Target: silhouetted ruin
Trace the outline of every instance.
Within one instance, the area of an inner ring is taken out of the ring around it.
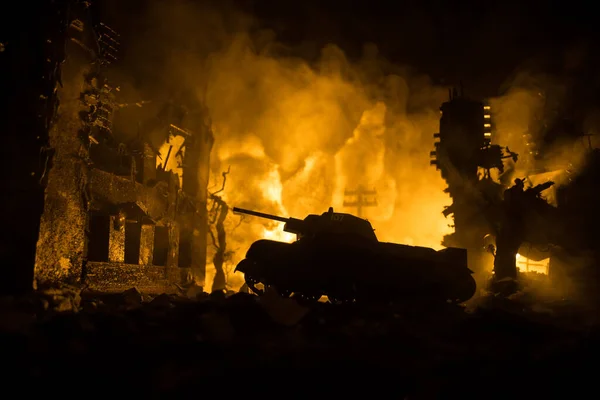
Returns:
[[[510,151],[492,143],[492,123],[490,106],[480,102],[469,99],[454,88],[450,93],[449,101],[441,105],[440,131],[433,136],[440,141],[435,142],[435,151],[430,152],[433,158],[431,162],[441,173],[448,185],[447,191],[454,202],[444,211],[444,215],[453,215],[454,233],[445,237],[443,242],[444,246],[454,246],[467,248],[469,252],[469,265],[478,271],[485,263],[484,258],[489,256],[484,250],[483,239],[486,235],[495,231],[493,222],[497,217],[496,212],[502,199],[503,185],[491,178],[489,171],[494,168],[504,173],[503,157],[515,157]]]
[[[2,208],[5,212],[7,227],[0,246],[4,268],[3,276],[0,280],[0,293],[18,293],[32,289],[33,269],[41,215],[44,207],[44,187],[52,164],[54,150],[49,143],[49,132],[57,120],[57,110],[59,106],[58,90],[62,84],[61,67],[65,56],[66,30],[70,21],[69,10],[69,1],[42,2],[33,9],[18,6],[13,14],[6,11],[0,30],[0,95],[3,105],[0,120],[0,130],[4,139],[5,152],[2,158]],[[29,22],[16,26],[12,23],[20,20]]]
[[[600,280],[597,265],[597,252],[590,241],[595,241],[596,213],[588,208],[597,202],[598,192],[588,179],[598,174],[597,150],[590,150],[582,170],[577,172],[567,170],[551,171],[538,168],[526,177],[528,188],[522,178],[511,182],[514,171],[506,171],[502,161],[509,158],[515,164],[519,158],[517,154],[492,142],[493,126],[492,111],[489,105],[468,99],[455,89],[450,92],[450,100],[441,106],[440,132],[433,136],[440,140],[435,143],[431,164],[437,167],[448,184],[447,191],[454,202],[442,213],[453,216],[455,233],[444,237],[444,245],[466,247],[469,252],[469,267],[481,272],[493,261],[494,269],[494,280],[516,282],[519,266],[527,273],[531,264],[549,260],[545,269],[553,285],[565,294],[579,298],[589,297]],[[544,154],[532,147],[528,158],[530,166]],[[566,182],[557,189],[550,179],[557,177]],[[556,200],[554,206],[541,196],[543,192]],[[493,167],[499,172],[499,178],[494,180],[489,172]],[[491,236],[494,242],[490,247],[485,241]],[[516,286],[511,282],[509,292],[515,292]]]
[[[95,24],[87,17],[85,4],[70,10],[70,23],[67,29],[66,61],[62,65],[62,86],[56,94],[61,101],[56,122],[49,131],[49,145],[53,153],[52,163],[44,172],[47,184],[45,208],[42,216],[36,260],[35,278],[38,283],[70,283],[83,284],[90,289],[105,291],[121,291],[134,286],[149,292],[168,292],[176,289],[174,285],[192,281],[201,286],[204,281],[206,256],[208,164],[213,140],[206,109],[191,100],[179,105],[179,117],[172,113],[152,126],[154,131],[162,131],[165,138],[180,137],[178,149],[171,145],[167,155],[161,155],[148,139],[148,132],[141,131],[135,138],[126,139],[113,125],[114,114],[128,105],[119,103],[119,87],[105,77],[118,53],[118,34],[104,24]],[[173,161],[177,156],[182,176],[166,168],[170,157]]]

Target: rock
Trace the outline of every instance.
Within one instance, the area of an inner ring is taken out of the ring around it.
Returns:
[[[53,310],[57,312],[61,312],[76,311],[76,308],[74,308],[74,304],[70,298],[66,297],[61,297],[63,298],[57,298],[55,299],[55,303],[53,307]]]
[[[11,307],[13,306],[15,302],[15,298],[12,296],[4,296],[0,297],[0,308]]]
[[[2,310],[0,313],[0,331],[7,332],[18,332],[23,333],[29,330],[31,326],[35,321],[35,315],[30,313],[18,310]]]
[[[188,304],[197,300],[201,298],[201,296],[199,296],[195,299],[180,295],[176,294],[172,294],[168,296],[170,300],[176,307],[178,304]]]
[[[145,303],[150,303],[154,298],[154,297],[148,294],[142,294],[142,302]]]
[[[175,307],[171,300],[170,296],[166,294],[161,294],[153,299],[149,304],[154,307],[163,308],[171,308]]]
[[[554,315],[554,310],[553,310],[549,307],[545,306],[541,304],[533,304],[531,308],[531,311],[535,313],[548,314],[552,315],[553,313]]]
[[[230,342],[234,339],[235,331],[233,326],[228,316],[224,314],[220,314],[214,311],[201,315],[200,317],[205,333],[206,339],[218,342]]]
[[[56,287],[48,287],[50,288],[40,289],[38,292],[39,294],[50,297],[58,296],[62,296],[64,293],[62,290]]]
[[[83,310],[88,313],[93,313],[98,310],[98,308],[99,304],[97,302],[93,301],[88,301],[83,303]]]
[[[94,324],[91,319],[91,318],[84,316],[79,319],[79,325],[82,332],[95,332],[96,328]]]
[[[259,303],[276,323],[286,326],[293,326],[300,322],[304,316],[308,313],[309,309],[300,305],[293,299],[280,297],[274,289],[268,288],[264,294],[257,299]]]
[[[143,300],[143,296],[139,291],[138,289],[134,287],[123,292],[122,295],[123,302],[128,306],[138,306],[142,304]]]
[[[47,311],[49,309],[50,305],[49,301],[48,301],[45,299],[41,299],[40,302],[41,306],[44,311]]]
[[[196,299],[200,298],[205,297],[206,293],[204,292],[203,287],[194,284],[190,286],[185,290],[185,296],[191,299]]]
[[[279,369],[277,379],[293,369],[313,370],[316,365],[331,370],[353,368],[356,372],[343,375],[347,382],[378,365],[394,365],[398,379],[387,380],[390,392],[398,393],[400,385],[408,385],[412,390],[443,378],[457,387],[463,397],[477,397],[483,391],[461,381],[464,371],[477,364],[483,378],[513,376],[515,372],[527,377],[534,373],[534,385],[546,377],[556,361],[560,379],[565,372],[559,368],[566,354],[574,364],[583,363],[597,347],[600,329],[586,329],[584,341],[578,344],[581,335],[571,328],[574,309],[554,306],[556,317],[563,317],[568,330],[545,323],[549,317],[531,312],[523,316],[503,311],[516,301],[491,296],[487,311],[468,314],[458,307],[427,308],[423,311],[416,305],[404,307],[314,304],[308,309],[268,291],[264,296],[237,293],[222,301],[197,302],[187,299],[181,302],[175,295],[160,295],[138,309],[127,311],[122,308],[123,294],[84,295],[81,313],[69,315],[48,314],[48,319],[36,320],[36,309],[18,299],[0,306],[0,324],[6,332],[2,337],[0,353],[5,349],[14,350],[4,364],[10,365],[7,381],[21,382],[22,378],[49,383],[68,377],[78,380],[82,379],[110,390],[129,390],[152,397],[181,397],[182,393],[201,390],[209,376],[235,375],[240,367],[256,366],[260,369]],[[51,299],[68,297],[64,293],[50,292],[47,297],[36,294],[27,298],[37,306],[44,300],[51,306]],[[430,395],[441,398],[457,396],[437,388]],[[167,391],[161,377],[166,374],[172,382]],[[328,379],[337,389],[343,386]],[[122,359],[125,354],[127,362],[113,362]]]
[[[210,293],[209,298],[214,301],[224,301],[226,298],[226,294],[224,290],[217,290]]]
[[[41,289],[36,293],[34,293],[30,299],[32,301],[43,311],[64,312],[78,312],[81,305],[81,292],[78,288],[67,286],[63,286],[59,287],[48,287]]]

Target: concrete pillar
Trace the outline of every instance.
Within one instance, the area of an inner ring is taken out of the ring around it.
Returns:
[[[82,109],[78,99],[79,93],[79,85],[73,84],[66,85],[60,90],[61,108],[61,116],[50,130],[50,144],[55,150],[51,168],[47,173],[48,180],[45,195],[44,213],[41,217],[35,264],[35,280],[50,282],[79,281],[82,274],[83,259],[85,255],[85,234],[87,222],[87,212],[83,192],[87,181],[88,167],[81,161],[83,150],[78,135],[81,124],[77,113]],[[70,79],[72,75],[62,74]]]
[[[154,230],[155,226],[150,224],[142,225],[140,243],[140,258],[139,263],[142,265],[152,265],[153,258],[154,244]]]
[[[111,225],[110,223],[109,246],[109,262],[122,263],[124,262],[125,248],[125,217],[122,213],[118,215],[112,216],[110,217]]]
[[[201,286],[204,286],[206,274],[207,248],[208,222],[206,203],[199,201],[197,210],[194,218],[194,222],[192,238],[192,270],[191,272],[196,283]]]
[[[167,267],[176,268],[178,267],[179,243],[179,230],[178,226],[174,224],[171,224],[168,226],[169,230],[169,250],[167,258]]]
[[[78,214],[84,219],[84,223],[68,230],[68,222],[61,224],[60,216],[53,217],[46,213],[44,221],[39,221],[45,209],[65,212],[70,200],[80,200],[69,192],[59,197],[56,186],[45,192],[46,180],[49,176],[48,169],[52,164],[52,146],[55,146],[58,128],[48,131],[57,103],[53,91],[58,87],[60,100],[68,102],[70,94],[63,95],[64,90],[58,85],[64,58],[62,52],[68,39],[62,28],[71,11],[71,5],[66,2],[41,2],[32,7],[25,3],[12,4],[10,18],[16,20],[27,20],[27,24],[17,24],[5,33],[13,38],[8,40],[5,52],[0,51],[0,62],[7,72],[17,66],[19,73],[2,73],[0,81],[3,117],[0,121],[0,130],[4,149],[2,155],[2,192],[0,199],[3,216],[3,236],[0,246],[2,258],[2,276],[0,280],[0,294],[20,294],[33,288],[35,263],[35,279],[51,281],[69,278],[78,281],[81,276],[81,264],[84,247],[85,216],[75,206],[65,218]],[[63,136],[75,135],[78,129],[63,122],[60,128]],[[63,152],[57,161],[61,169],[67,155]],[[69,114],[72,110],[61,105],[60,114]],[[50,204],[44,209],[44,200],[49,193],[51,198]],[[72,78],[63,72],[66,87]],[[63,249],[71,244],[64,243],[70,239],[74,240],[72,249]],[[52,178],[54,184],[61,179],[54,174]],[[68,237],[57,236],[65,231],[69,233]]]
[[[143,168],[142,177],[142,183],[145,184],[150,180],[156,180],[156,154],[152,148],[146,143],[144,144],[143,165],[140,167]]]

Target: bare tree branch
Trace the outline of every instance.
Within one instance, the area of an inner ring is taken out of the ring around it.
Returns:
[[[211,225],[215,224],[218,214],[219,203],[213,198],[212,199],[212,194],[211,196],[211,200],[213,200],[211,207],[209,211],[210,218],[209,219],[209,224]]]
[[[226,183],[227,176],[230,172],[230,170],[231,166],[229,164],[228,169],[228,170],[222,173],[223,178],[222,187],[217,191],[210,194],[210,196],[214,196],[219,193],[223,191],[225,187]]]
[[[217,251],[219,250],[219,246],[218,246],[216,238],[213,232],[212,228],[208,230],[208,231],[211,237],[211,240],[213,245]]]
[[[227,176],[230,172],[230,165],[227,171],[222,173],[223,179],[221,190],[211,193],[209,191],[209,197],[212,201],[210,212],[209,223],[215,227],[216,233],[216,238],[212,228],[209,229],[212,243],[216,250],[213,258],[213,262],[216,272],[213,284],[212,291],[225,289],[227,285],[226,271],[224,269],[225,262],[228,257],[226,246],[226,238],[225,221],[229,211],[229,206],[221,197],[216,195],[225,189]]]
[[[240,215],[240,217],[238,223],[231,229],[231,233],[235,232],[239,226],[241,226],[242,223],[245,219],[245,215]]]

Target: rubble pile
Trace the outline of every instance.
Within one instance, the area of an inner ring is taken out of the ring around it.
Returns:
[[[6,382],[25,378],[37,383],[30,391],[43,390],[45,394],[79,385],[96,390],[135,390],[138,394],[159,397],[203,392],[216,382],[262,382],[256,389],[268,389],[268,382],[287,384],[293,395],[316,385],[319,389],[352,392],[363,386],[405,398],[476,397],[494,385],[494,394],[515,396],[515,385],[539,394],[553,384],[584,378],[579,372],[586,359],[597,354],[599,336],[597,329],[572,310],[536,312],[531,306],[490,298],[471,308],[448,305],[424,308],[416,306],[301,304],[292,299],[282,299],[272,292],[259,297],[244,293],[195,293],[191,296],[162,294],[152,298],[134,289],[111,295],[78,291],[65,287],[41,290],[23,299],[4,298],[0,306],[3,363],[10,366]],[[228,393],[238,387],[242,393],[252,392],[251,386],[235,384],[220,388]]]

